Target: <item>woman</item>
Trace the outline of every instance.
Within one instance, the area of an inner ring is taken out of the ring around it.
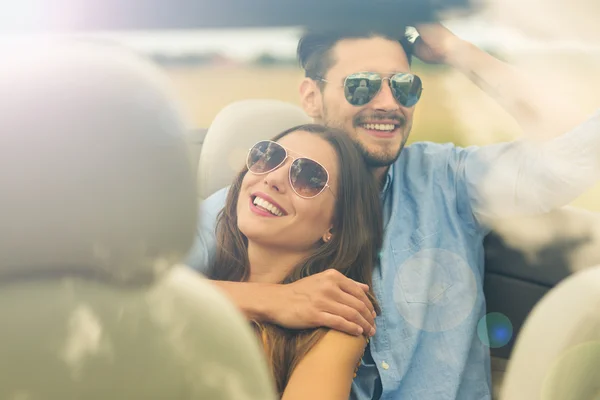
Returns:
[[[383,233],[380,201],[375,181],[351,139],[344,132],[318,125],[308,124],[289,129],[269,141],[258,142],[248,153],[247,166],[238,176],[229,191],[225,206],[218,218],[217,229],[218,245],[216,261],[209,271],[209,278],[217,280],[281,283],[287,284],[328,269],[336,269],[354,280],[371,286],[371,276],[381,245]],[[295,331],[268,324],[253,323],[262,341],[279,394],[283,400],[308,399],[338,400],[349,398],[352,381],[368,341],[363,337],[356,337],[324,328]],[[373,294],[368,294],[378,314],[379,310]]]

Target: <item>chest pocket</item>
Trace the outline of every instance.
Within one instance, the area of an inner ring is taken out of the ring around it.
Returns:
[[[400,260],[394,283],[394,302],[398,311],[409,324],[416,328],[430,332],[442,332],[453,329],[464,322],[472,313],[479,291],[476,277],[466,260],[463,256],[448,250],[437,248],[428,248],[411,255],[404,260]]]
[[[439,246],[441,229],[437,216],[433,213],[429,215],[423,212],[415,214],[415,210],[410,210],[407,208],[402,208],[402,222],[392,230],[392,246],[395,252],[408,253],[413,254],[418,252],[423,249]]]
[[[425,220],[422,220],[417,223],[417,227],[412,233],[410,237],[410,242],[413,246],[413,250],[418,251],[423,248],[430,247],[438,242],[437,238],[440,233],[440,229],[439,222],[437,219],[426,218]]]

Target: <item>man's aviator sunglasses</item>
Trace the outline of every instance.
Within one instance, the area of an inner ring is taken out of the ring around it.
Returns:
[[[397,73],[389,77],[382,77],[380,74],[372,72],[357,72],[346,77],[343,84],[346,99],[352,106],[361,106],[366,104],[373,100],[376,95],[380,92],[384,80],[388,80],[393,95],[400,105],[409,108],[415,105],[419,100],[421,96],[423,88],[421,79],[416,75],[408,73]],[[322,78],[318,78],[319,81],[330,83],[331,82]]]
[[[333,193],[329,185],[329,173],[322,165],[311,159],[304,157],[295,158],[290,156],[285,148],[281,145],[275,142],[266,140],[258,142],[249,150],[246,163],[249,171],[256,175],[261,175],[270,173],[283,165],[289,156],[293,160],[289,169],[289,179],[290,185],[293,190],[299,197],[307,199],[313,198],[317,196],[327,188]]]

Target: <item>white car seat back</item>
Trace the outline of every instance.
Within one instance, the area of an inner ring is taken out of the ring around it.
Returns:
[[[0,65],[0,179],[0,319],[0,399],[15,400],[114,399],[145,400],[149,399],[274,400],[274,388],[259,344],[247,322],[228,300],[200,275],[186,267],[173,267],[185,256],[193,242],[197,216],[195,182],[183,138],[184,126],[171,96],[162,82],[162,76],[149,64],[124,51],[105,46],[66,43],[23,49]]]
[[[545,296],[535,307],[526,321],[517,340],[507,369],[501,394],[502,400],[600,400],[600,265],[574,274],[562,282]]]
[[[312,122],[300,107],[284,102],[276,100],[251,99],[235,102],[224,108],[215,118],[204,139],[199,162],[198,177],[199,199],[205,199],[215,192],[231,184],[236,174],[243,168],[249,148],[258,141],[272,138],[279,133],[295,126]]]

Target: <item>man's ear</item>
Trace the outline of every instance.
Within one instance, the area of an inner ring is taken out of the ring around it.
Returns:
[[[308,78],[304,78],[300,85],[300,99],[302,107],[308,116],[314,119],[322,119],[322,95],[321,91],[316,82],[312,79]]]

